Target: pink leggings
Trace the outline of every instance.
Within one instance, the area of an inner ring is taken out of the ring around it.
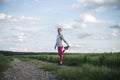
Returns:
[[[65,51],[64,49],[63,51],[63,46],[59,46],[58,49],[59,56],[60,58],[60,62],[64,61],[63,60],[63,55]]]

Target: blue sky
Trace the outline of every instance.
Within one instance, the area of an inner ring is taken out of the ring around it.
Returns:
[[[120,51],[120,4],[120,0],[0,0],[0,49],[3,50],[20,51],[47,52],[45,51],[50,52],[58,51],[54,49],[54,44],[55,46],[57,32],[56,30],[58,26],[62,28],[63,30],[62,34],[63,34],[66,40],[70,45],[70,49],[66,52],[116,52]]]

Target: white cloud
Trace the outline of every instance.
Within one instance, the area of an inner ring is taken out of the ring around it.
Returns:
[[[9,15],[2,13],[0,13],[0,21],[8,22],[13,23],[37,23],[41,21],[40,19],[32,17],[20,16],[15,16]]]
[[[82,52],[86,51],[86,48],[88,50],[87,44],[84,42],[74,42],[70,44],[70,48],[68,52]]]
[[[6,50],[11,51],[18,51],[18,49],[14,47],[10,47]]]
[[[79,16],[81,17],[77,20],[75,21],[81,22],[87,24],[101,24],[110,23],[107,21],[96,19],[96,17],[90,14],[86,14],[86,13],[82,15]]]
[[[109,8],[110,9],[120,9],[120,5],[119,7],[120,3],[120,0],[77,0],[76,4],[72,5],[76,8],[84,11],[104,11],[104,10]]]
[[[86,37],[91,37],[93,35],[90,33],[79,33],[78,36],[79,39],[88,38]]]
[[[36,36],[40,36],[42,32],[41,33],[42,30],[37,27],[28,27],[30,28],[26,27],[28,28],[24,27],[13,27],[12,31],[15,31],[17,33],[13,35],[14,36],[10,38],[14,38],[18,40],[18,42],[24,42],[33,40]]]
[[[96,19],[96,17],[90,14],[85,14],[87,13],[80,15],[80,17],[79,18],[74,20],[70,22],[63,23],[59,24],[62,28],[67,29],[71,29],[75,28],[73,29],[78,28],[86,28],[91,25],[93,26],[98,25],[106,24],[107,23],[111,23],[108,21],[100,20]]]
[[[114,25],[110,27],[112,29],[112,33],[110,33],[114,36],[118,36],[120,31],[120,25],[118,24],[119,25]]]
[[[6,15],[4,13],[0,13],[0,20],[1,20],[5,19]]]
[[[84,20],[85,22],[89,22],[93,23],[97,21],[96,20],[95,17],[91,16],[92,15],[85,14],[84,16]]]
[[[113,38],[114,37],[110,34],[112,33],[93,33],[92,37],[91,35],[92,39],[99,40],[108,40]]]
[[[11,51],[24,52],[28,52],[26,51],[31,52],[27,49],[29,48],[26,48],[22,47],[24,48],[21,47],[17,48],[13,46],[10,47],[6,50]]]
[[[14,1],[18,1],[16,0],[0,0],[0,2],[5,2],[3,3]],[[39,2],[41,0],[30,0],[32,1]]]
[[[0,0],[0,2],[6,2],[15,1],[17,0]]]
[[[95,17],[89,14],[84,14],[83,17],[83,22],[88,23],[96,23],[97,21]]]
[[[34,0],[35,2],[39,2],[41,0]]]
[[[4,36],[0,36],[0,43],[2,43],[8,40],[8,38]]]
[[[108,40],[114,38],[116,36],[116,32],[112,33],[114,32],[105,33],[95,32],[84,33],[86,32],[82,33],[79,33],[77,36],[78,39],[83,39],[87,38],[95,40]]]
[[[80,43],[81,42],[77,42],[75,43],[71,43],[70,46],[72,49],[77,48],[85,48],[86,46],[86,44],[82,42]]]
[[[78,42],[76,43],[72,43],[69,50],[71,52],[76,52],[89,53],[96,53],[94,52],[98,53],[109,52],[119,52],[120,50],[119,48],[113,48],[115,47],[111,48],[113,47],[108,48],[102,47],[101,46],[96,48],[97,47],[92,47],[92,46],[88,44],[90,43],[84,42],[80,42],[82,43]],[[95,44],[93,43],[92,43],[93,45]],[[99,44],[98,42],[97,44]]]
[[[20,33],[18,36],[18,40],[21,42],[22,42],[27,38],[24,33]]]
[[[65,29],[73,29],[73,27],[75,23],[73,20],[72,22],[62,23],[61,23],[56,27],[61,27]]]
[[[119,32],[117,31],[119,30],[114,29],[113,28],[112,33],[113,36],[117,36]]]
[[[67,51],[71,53],[77,53],[75,52],[80,53],[98,53],[111,52],[119,52],[120,50],[120,48],[111,48],[113,47],[109,48],[105,48],[97,47],[99,48],[93,47],[91,46],[90,48],[89,45],[86,43],[88,42],[84,43],[74,43],[71,45],[69,50]]]
[[[96,12],[101,12],[107,9],[106,7],[101,6],[95,9],[93,10]]]
[[[20,32],[29,33],[33,33],[42,32],[44,30],[40,27],[33,26],[35,27],[31,26],[33,27],[29,26],[29,27],[20,26],[18,27],[13,27],[12,30]]]

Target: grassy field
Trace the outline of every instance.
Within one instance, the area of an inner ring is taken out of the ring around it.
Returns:
[[[6,70],[9,66],[9,64],[12,60],[12,57],[10,56],[4,56],[4,55],[0,53],[0,80],[3,75],[2,72]]]
[[[102,53],[104,54],[65,54],[64,57],[64,62],[63,64],[67,66],[65,67],[63,67],[55,65],[44,63],[44,65],[41,61],[41,63],[38,63],[36,64],[42,66],[39,68],[42,68],[48,71],[52,71],[57,77],[60,80],[120,80],[120,54],[118,53],[106,53],[108,54]],[[59,56],[55,54],[43,54],[39,55],[25,55],[17,56],[17,57],[28,60],[31,59],[38,60],[33,62],[35,63],[40,60],[43,61],[55,63],[58,63],[59,61]]]

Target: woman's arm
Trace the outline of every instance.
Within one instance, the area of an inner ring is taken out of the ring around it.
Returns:
[[[61,37],[64,42],[65,42],[68,47],[69,45],[65,39],[64,40],[63,34]]]
[[[56,43],[54,48],[56,49],[57,43]]]

